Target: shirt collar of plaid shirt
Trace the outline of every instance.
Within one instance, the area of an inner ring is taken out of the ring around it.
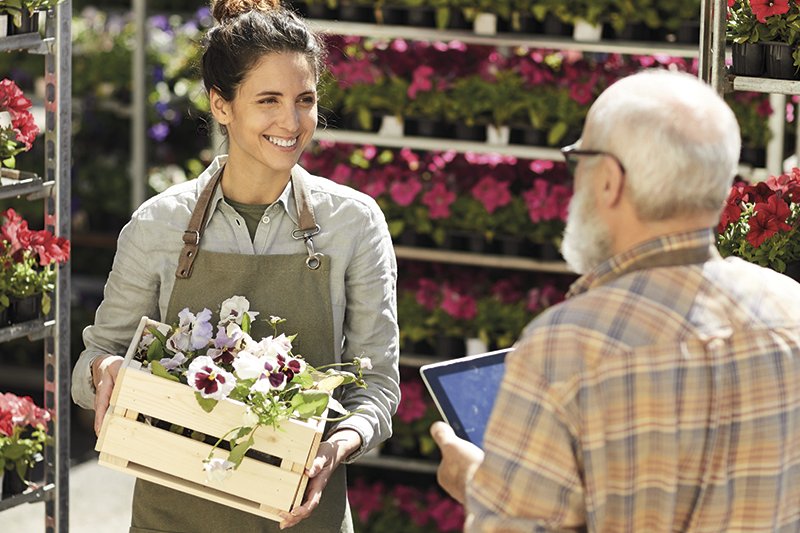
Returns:
[[[567,297],[574,297],[596,287],[604,285],[630,272],[644,269],[701,263],[711,259],[721,259],[715,245],[715,236],[711,227],[699,230],[665,235],[645,242],[633,248],[612,257],[578,279],[570,288]]]

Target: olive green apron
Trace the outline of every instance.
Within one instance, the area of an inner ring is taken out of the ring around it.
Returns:
[[[302,355],[313,367],[335,362],[331,299],[329,286],[330,258],[314,251],[312,237],[318,231],[302,178],[291,178],[301,228],[293,232],[293,238],[305,241],[308,255],[246,255],[200,251],[199,246],[211,199],[222,174],[221,169],[211,180],[199,198],[184,238],[184,243],[165,322],[176,323],[179,311],[186,307],[195,312],[207,308],[217,314],[222,301],[234,295],[244,295],[251,303],[250,309],[262,313],[254,322],[251,335],[256,339],[272,334],[271,327],[259,319],[274,315],[286,319],[281,331],[287,334],[299,333],[293,344],[293,353]],[[139,479],[136,483],[133,500],[131,533],[157,532],[188,533],[239,533],[280,531],[278,523],[246,512]],[[352,523],[346,495],[346,469],[342,464],[333,474],[323,492],[320,504],[308,518],[289,530],[296,533],[352,532]]]

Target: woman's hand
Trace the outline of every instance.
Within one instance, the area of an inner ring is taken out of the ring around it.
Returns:
[[[303,503],[288,513],[281,513],[282,521],[279,528],[284,529],[295,525],[308,517],[319,504],[322,493],[330,477],[340,463],[361,446],[361,437],[357,432],[351,429],[338,430],[324,442],[320,444],[316,457],[311,466],[306,472],[309,477],[309,481],[307,486]]]
[[[109,406],[111,397],[116,379],[123,362],[125,358],[118,356],[106,355],[97,357],[91,362],[93,383],[95,388],[95,393],[94,408],[95,412],[94,429],[97,436],[99,435],[103,420]]]

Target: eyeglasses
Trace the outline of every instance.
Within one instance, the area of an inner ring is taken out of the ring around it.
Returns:
[[[580,141],[579,141],[571,145],[561,148],[561,152],[565,160],[568,171],[574,177],[575,175],[580,156],[607,156],[613,159],[618,165],[622,173],[625,174],[625,167],[616,155],[606,151],[596,150],[583,150],[579,148]]]

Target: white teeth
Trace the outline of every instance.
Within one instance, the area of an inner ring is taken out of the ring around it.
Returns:
[[[288,140],[270,136],[268,139],[271,143],[281,147],[289,147],[294,146],[297,142],[297,138],[293,138]]]

